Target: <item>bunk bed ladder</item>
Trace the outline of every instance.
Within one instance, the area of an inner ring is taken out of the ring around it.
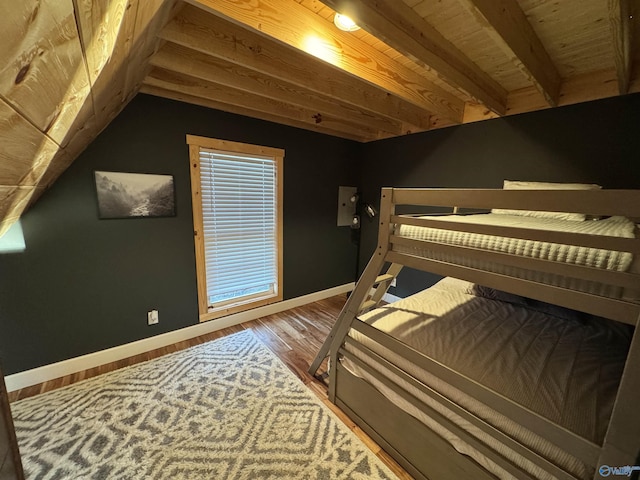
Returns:
[[[340,344],[350,329],[353,321],[359,313],[377,307],[390,287],[392,282],[403,268],[401,264],[391,264],[384,274],[378,275],[382,266],[377,265],[381,262],[370,262],[361,277],[338,317],[332,329],[310,367],[309,374],[315,376],[323,360],[329,356],[334,341]],[[377,275],[374,280],[369,280],[373,275]],[[372,293],[371,286],[376,287]]]
[[[377,277],[374,285],[377,285],[371,295],[371,297],[362,304],[360,309],[360,313],[372,309],[377,308],[390,287],[393,281],[397,276],[403,267],[401,264],[396,264],[394,263],[389,266],[386,273]]]
[[[376,249],[350,296],[338,317],[329,334],[311,365],[308,371],[311,375],[317,378],[316,374],[321,364],[331,353],[336,354],[339,346],[348,333],[357,314],[364,308],[370,308],[380,301],[390,286],[392,281],[401,269],[402,265],[392,264],[384,275],[378,277],[384,265],[389,246],[389,239],[394,226],[388,221],[395,212],[395,208],[392,201],[393,188],[382,188],[379,219],[378,244]],[[335,395],[335,382],[331,382],[329,390],[329,398],[333,403]],[[369,300],[375,304],[365,304],[372,288],[376,284],[378,285],[374,292]],[[336,368],[334,360],[331,368]]]

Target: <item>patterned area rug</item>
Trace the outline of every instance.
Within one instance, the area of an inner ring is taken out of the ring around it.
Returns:
[[[28,479],[215,479],[382,479],[396,477],[288,369],[280,360],[248,330],[233,335],[12,404],[13,415]]]

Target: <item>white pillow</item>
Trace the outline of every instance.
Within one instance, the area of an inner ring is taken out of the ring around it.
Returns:
[[[567,183],[533,182],[504,180],[503,189],[508,190],[597,190],[603,188],[599,185],[593,184]],[[584,221],[586,218],[586,214],[576,213],[553,212],[501,209],[493,209],[492,213],[511,215],[525,216],[541,218],[549,218],[565,220]]]

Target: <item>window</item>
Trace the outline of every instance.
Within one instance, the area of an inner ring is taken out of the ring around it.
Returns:
[[[187,135],[190,152],[194,229],[200,322],[282,300],[282,165],[285,151],[278,149]]]

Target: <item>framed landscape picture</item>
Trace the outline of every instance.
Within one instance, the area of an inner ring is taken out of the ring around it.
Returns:
[[[148,174],[99,171],[95,171],[95,180],[97,195],[99,218],[113,218],[162,217],[175,216],[175,197],[174,180],[172,175]]]

